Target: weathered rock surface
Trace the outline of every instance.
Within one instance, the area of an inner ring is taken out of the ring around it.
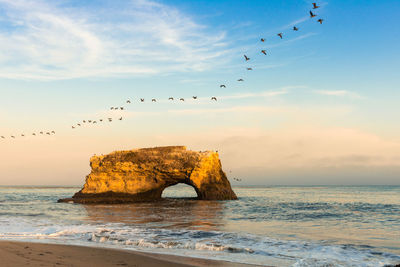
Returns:
[[[164,189],[179,183],[184,183],[193,186],[198,195],[198,199],[205,200],[230,200],[237,199],[222,168],[218,153],[209,151],[199,152],[187,150],[185,146],[172,146],[168,147],[145,148],[127,151],[119,151],[103,156],[93,156],[90,160],[92,171],[86,178],[86,182],[83,188],[70,199],[61,199],[60,202],[88,203],[123,203],[160,200]]]

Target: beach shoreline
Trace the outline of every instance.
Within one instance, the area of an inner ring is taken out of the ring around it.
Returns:
[[[48,266],[72,266],[76,267],[99,266],[124,266],[147,267],[165,266],[166,267],[187,267],[192,266],[201,267],[205,266],[236,267],[254,267],[259,265],[244,264],[224,261],[188,257],[135,251],[118,249],[59,244],[41,243],[0,240],[0,259],[2,259],[1,266],[6,267],[33,266],[31,267]]]

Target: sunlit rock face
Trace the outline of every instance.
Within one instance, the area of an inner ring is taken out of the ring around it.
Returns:
[[[153,201],[161,199],[162,192],[166,188],[180,183],[184,183],[193,186],[198,195],[198,199],[205,200],[230,200],[237,199],[222,168],[218,153],[209,151],[199,152],[187,150],[185,146],[171,146],[167,147],[146,148],[127,151],[119,151],[103,156],[93,156],[90,161],[92,171],[86,178],[86,182],[83,188],[70,199],[64,199],[59,202],[72,201],[76,203],[123,203],[143,201]]]

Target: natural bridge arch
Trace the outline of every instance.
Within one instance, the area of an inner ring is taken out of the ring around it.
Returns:
[[[60,201],[72,201],[78,203],[121,203],[143,201],[152,201],[161,199],[162,193],[168,187],[181,183],[187,184],[193,186],[198,195],[198,199],[207,200],[228,200],[237,199],[224,172],[217,152],[208,151],[200,152],[191,151],[182,146],[175,146],[173,147],[158,147],[116,152],[103,156],[92,156],[90,163],[92,170],[90,174],[86,177],[86,182],[82,190],[75,194],[72,199],[66,199]]]

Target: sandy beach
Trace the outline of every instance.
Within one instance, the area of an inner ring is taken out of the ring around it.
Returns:
[[[0,241],[0,251],[1,267],[7,267],[30,266],[34,267],[39,266],[72,266],[76,267],[103,266],[121,266],[144,267],[154,267],[158,266],[173,267],[204,266],[238,267],[255,266],[255,265],[238,264],[229,262],[209,260],[195,258],[156,254],[104,248],[99,248],[79,246],[22,242]]]

